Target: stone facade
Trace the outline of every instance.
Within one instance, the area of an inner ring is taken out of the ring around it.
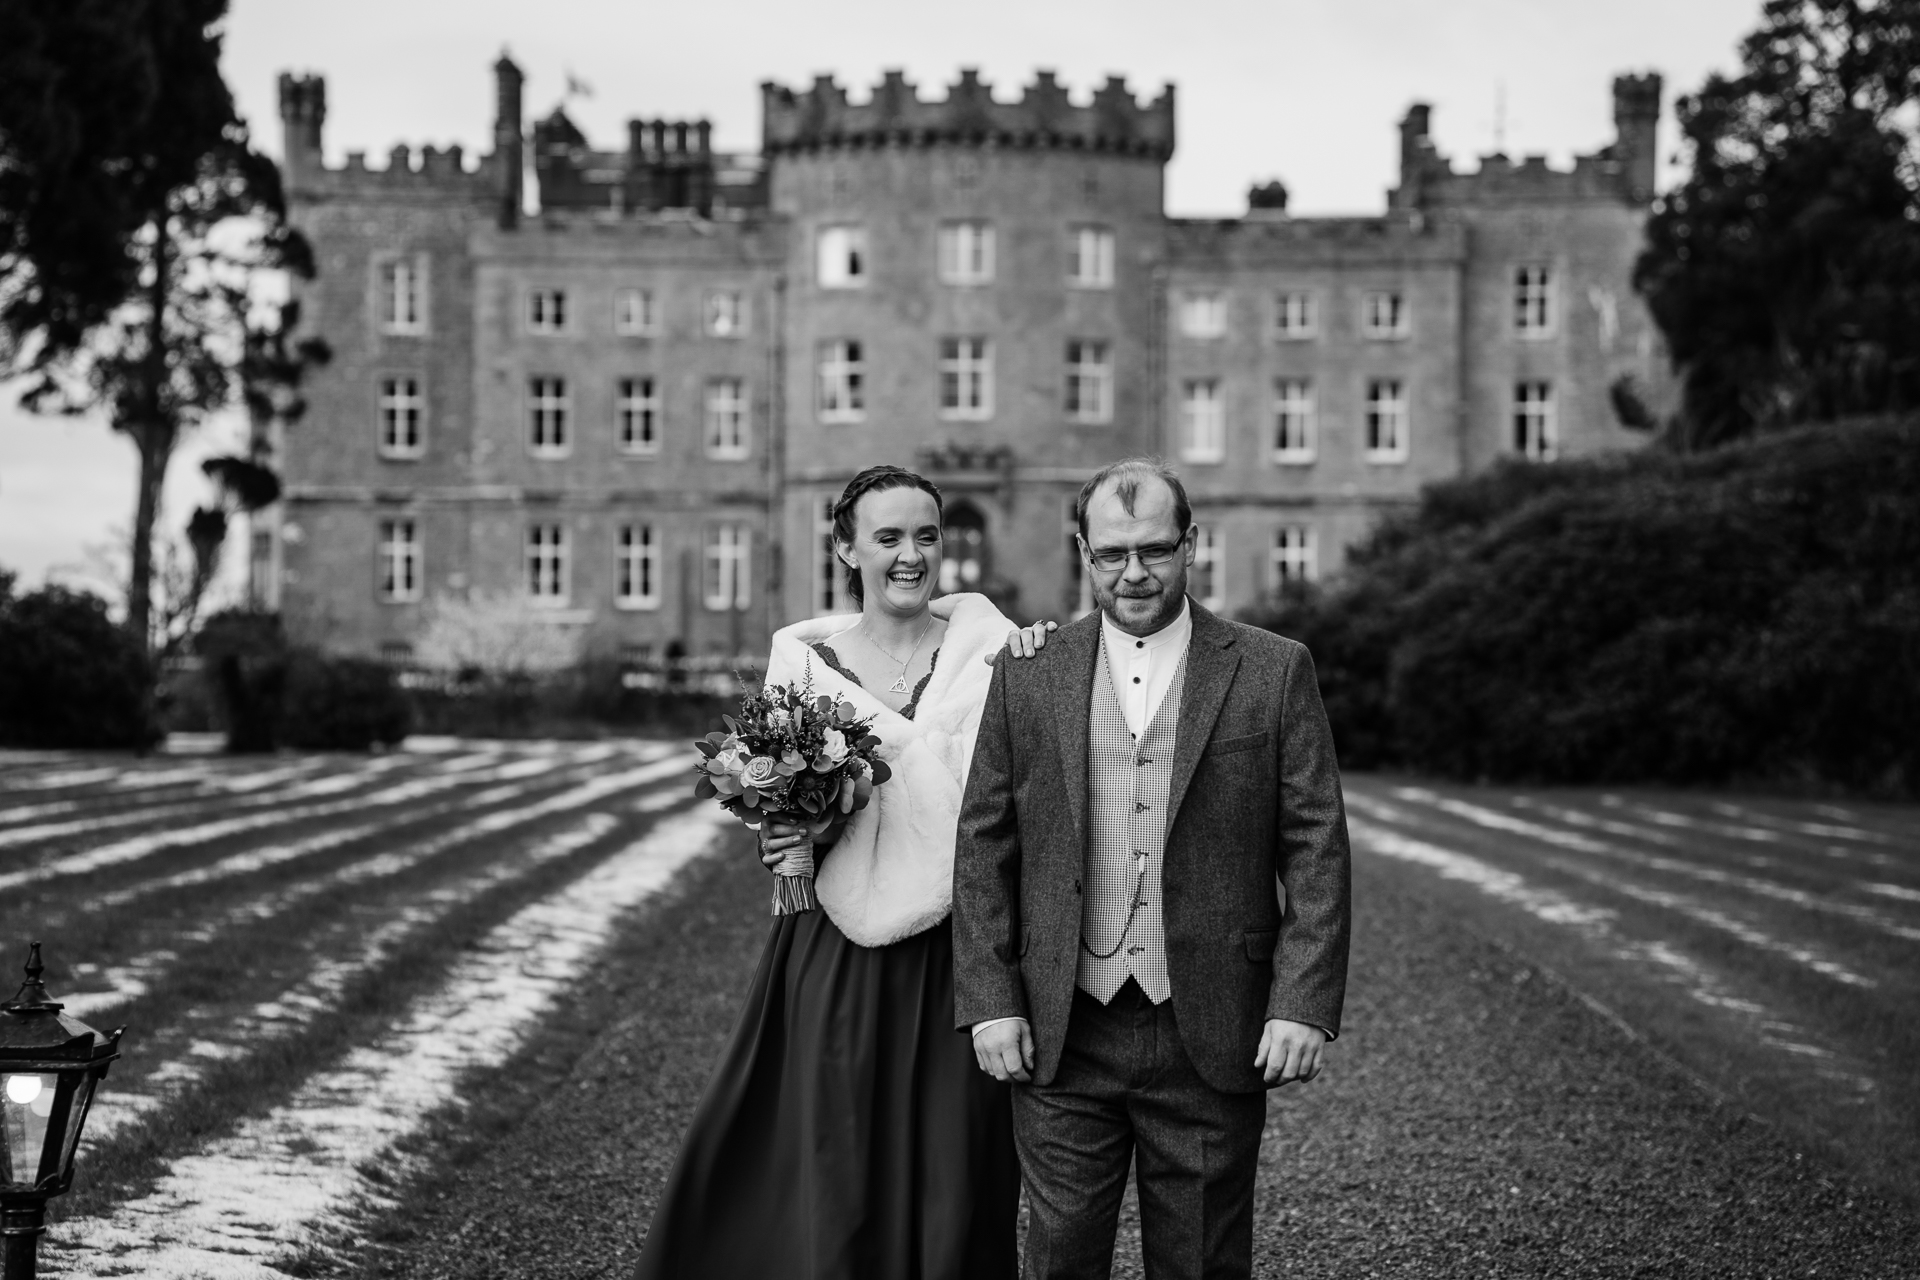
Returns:
[[[1164,215],[1164,167],[1174,148],[1173,89],[1144,104],[1114,80],[1077,105],[1048,73],[1005,102],[968,71],[943,99],[927,99],[895,72],[859,104],[826,77],[803,91],[764,85],[761,153],[714,153],[706,122],[633,121],[624,152],[596,152],[561,110],[523,129],[518,69],[501,59],[494,152],[470,167],[457,151],[394,149],[385,170],[322,163],[323,82],[282,77],[287,179],[296,221],[313,239],[322,273],[304,291],[311,322],[337,353],[311,384],[309,416],[281,444],[289,493],[270,543],[281,606],[296,632],[340,649],[405,655],[433,595],[526,594],[600,653],[757,655],[775,626],[846,604],[823,544],[823,510],[854,471],[883,459],[927,470],[949,495],[949,586],[986,589],[1017,616],[1070,616],[1088,602],[1069,524],[1071,497],[1092,469],[1125,453],[1163,453],[1188,478],[1206,551],[1198,592],[1228,612],[1254,602],[1288,576],[1329,574],[1382,511],[1413,500],[1421,486],[1519,455],[1543,461],[1632,444],[1612,405],[1623,387],[1656,402],[1667,393],[1663,356],[1628,280],[1652,186],[1658,77],[1616,80],[1617,142],[1566,172],[1495,156],[1460,174],[1431,146],[1428,108],[1415,105],[1401,125],[1401,181],[1377,218],[1289,218],[1279,184],[1255,188],[1241,220],[1175,220]]]

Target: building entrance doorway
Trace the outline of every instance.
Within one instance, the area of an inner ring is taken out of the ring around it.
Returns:
[[[989,544],[985,516],[969,502],[963,500],[947,506],[943,528],[944,554],[940,585],[942,593],[982,590],[988,579],[991,566]]]

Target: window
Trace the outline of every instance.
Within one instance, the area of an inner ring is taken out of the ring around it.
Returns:
[[[707,528],[705,539],[703,594],[705,607],[712,611],[745,610],[750,604],[749,562],[751,534],[744,524],[723,524]]]
[[[957,420],[985,420],[992,415],[992,351],[988,339],[975,337],[944,338],[939,343],[940,417]]]
[[[1546,381],[1522,381],[1516,384],[1514,402],[1514,448],[1521,456],[1534,461],[1552,461],[1557,455],[1557,424],[1551,384]]]
[[[747,318],[745,297],[737,291],[716,291],[708,294],[705,318],[706,333],[710,336],[731,338],[741,336],[746,332]]]
[[[828,226],[820,229],[817,239],[817,279],[821,288],[856,288],[866,283],[866,236],[864,228],[856,226]]]
[[[421,548],[415,522],[411,519],[381,520],[379,527],[378,571],[379,597],[382,601],[396,603],[415,602],[422,597]]]
[[[1288,464],[1306,464],[1314,461],[1316,453],[1315,409],[1311,383],[1304,379],[1280,379],[1275,382],[1274,403],[1274,456],[1277,461]]]
[[[1317,318],[1314,295],[1309,292],[1285,292],[1275,295],[1275,332],[1283,340],[1301,340],[1314,337],[1317,333]]]
[[[1515,328],[1517,334],[1524,338],[1536,338],[1548,336],[1552,333],[1552,286],[1549,268],[1541,264],[1517,267],[1514,278]]]
[[[625,609],[658,609],[661,600],[659,547],[654,527],[648,524],[623,524],[618,529],[618,550],[616,606]]]
[[[648,335],[657,332],[658,320],[653,293],[648,289],[629,288],[618,290],[615,295],[614,328],[616,334],[622,336]]]
[[[1195,558],[1193,566],[1191,592],[1205,608],[1216,610],[1223,608],[1225,600],[1224,579],[1224,554],[1218,530],[1212,526],[1200,524],[1197,528]]]
[[[1213,379],[1187,381],[1183,386],[1181,455],[1185,461],[1212,463],[1224,460],[1225,426],[1224,406],[1218,381]]]
[[[566,379],[558,377],[534,377],[529,380],[529,449],[534,456],[554,458],[566,456],[570,451],[570,400]]]
[[[379,378],[378,392],[379,453],[388,458],[418,458],[424,454],[424,400],[419,379],[410,375]]]
[[[1109,229],[1097,226],[1079,226],[1069,232],[1069,256],[1068,283],[1073,287],[1106,289],[1114,286],[1115,244],[1114,233]]]
[[[538,604],[564,606],[568,600],[570,583],[568,537],[564,526],[554,523],[536,523],[528,527],[526,543],[527,588],[529,596]]]
[[[564,290],[555,288],[531,289],[528,294],[527,329],[530,334],[559,334],[565,330],[567,321],[567,295]]]
[[[1112,419],[1112,372],[1108,343],[1076,340],[1067,342],[1065,404],[1067,417],[1072,421],[1084,423],[1107,423]]]
[[[1408,412],[1403,384],[1397,379],[1370,380],[1367,385],[1365,419],[1367,460],[1373,462],[1403,462],[1408,457]]]
[[[1377,291],[1364,294],[1362,306],[1362,329],[1365,337],[1380,339],[1404,338],[1409,332],[1408,314],[1403,295],[1396,291]]]
[[[1182,298],[1179,309],[1180,329],[1185,336],[1198,339],[1211,339],[1223,337],[1227,329],[1226,299],[1222,293],[1214,291],[1189,294]]]
[[[1313,529],[1308,526],[1283,526],[1275,531],[1269,557],[1270,588],[1277,592],[1289,583],[1313,581],[1317,576],[1317,556]]]
[[[744,380],[733,378],[721,378],[709,382],[706,393],[706,453],[711,458],[722,460],[739,460],[748,457],[747,408]]]
[[[864,379],[863,344],[856,340],[838,340],[823,344],[820,350],[819,375],[819,418],[823,423],[856,422],[864,419]]]
[[[617,386],[616,418],[619,446],[623,452],[639,454],[657,453],[660,442],[660,403],[656,379],[650,376],[619,379]]]
[[[421,334],[426,332],[425,288],[426,258],[422,255],[417,257],[396,258],[384,261],[379,265],[379,302],[381,331],[388,334]]]
[[[994,233],[990,223],[978,221],[943,223],[938,232],[938,269],[941,282],[958,285],[976,285],[992,281],[994,274]]]
[[[825,615],[845,611],[847,602],[842,584],[842,563],[838,558],[833,539],[833,513],[836,499],[828,497],[821,501],[815,525],[815,532],[818,550],[814,559],[813,608],[814,615]]]

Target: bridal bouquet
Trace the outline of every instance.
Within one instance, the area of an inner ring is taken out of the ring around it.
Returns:
[[[812,693],[810,668],[799,686],[770,685],[742,699],[740,715],[722,717],[726,727],[694,742],[699,752],[695,798],[718,797],[719,803],[753,829],[768,821],[802,827],[818,838],[849,812],[866,807],[876,786],[888,781],[890,769],[876,754],[881,740],[870,732],[871,718],[861,720],[852,704]],[[781,916],[817,908],[811,871],[777,877],[773,913]]]

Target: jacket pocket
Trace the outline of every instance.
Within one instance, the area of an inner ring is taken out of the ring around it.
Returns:
[[[1031,937],[1030,927],[1022,926],[1018,947],[1018,955],[1023,957],[1028,953]]]
[[[1246,955],[1249,961],[1258,964],[1268,964],[1272,962],[1279,931],[1275,929],[1245,930],[1243,937]]]
[[[1203,754],[1209,758],[1252,750],[1265,746],[1269,741],[1270,733],[1264,730],[1254,734],[1230,738],[1217,739],[1209,743]]]

